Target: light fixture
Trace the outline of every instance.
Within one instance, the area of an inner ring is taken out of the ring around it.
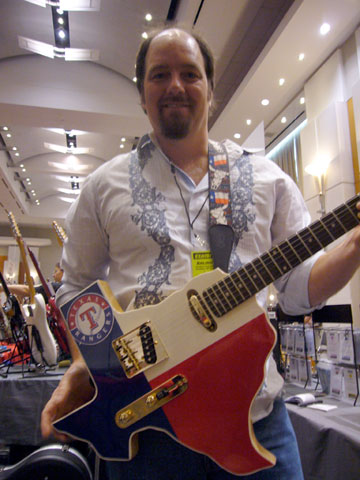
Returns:
[[[320,34],[324,36],[325,35],[328,33],[329,33],[330,29],[331,28],[329,24],[325,22],[325,23],[322,24],[320,28]]]
[[[240,139],[241,138],[241,134],[239,133],[235,133],[234,136],[235,139]]]
[[[299,62],[300,61],[303,61],[305,57],[305,54],[304,53],[300,53],[298,57]]]
[[[149,13],[148,12],[145,16],[145,20],[149,22],[152,20],[152,15]]]
[[[84,154],[91,153],[93,149],[92,148],[82,147],[83,148],[75,147],[70,147],[58,145],[50,143],[44,142],[44,147],[51,150],[61,153],[66,154],[70,154],[79,155]]]
[[[261,103],[263,106],[268,106],[270,102],[269,100],[265,98],[265,99],[262,100]]]
[[[94,49],[65,48],[58,48],[46,43],[34,40],[26,37],[18,36],[19,47],[32,52],[51,58],[62,58],[66,61],[97,61],[99,58],[99,51]]]
[[[99,11],[100,9],[101,0],[24,0],[30,3],[43,7],[45,7],[48,5],[52,6],[57,7],[58,10],[75,11]]]
[[[148,37],[148,36],[147,32],[143,32],[141,36],[142,36],[143,39],[147,39]]]
[[[300,104],[305,104],[305,97],[301,97],[299,101]]]
[[[133,80],[134,84],[135,83],[137,82],[137,78],[135,75],[132,80]]]
[[[251,119],[247,119],[246,122],[247,125],[250,126],[252,122],[252,120]]]
[[[321,218],[326,214],[325,199],[325,183],[327,170],[330,162],[329,158],[325,156],[318,156],[314,162],[305,167],[305,171],[317,179],[318,186],[319,192],[320,210]]]
[[[285,79],[284,78],[280,78],[279,81],[279,86],[283,86],[285,82]]]

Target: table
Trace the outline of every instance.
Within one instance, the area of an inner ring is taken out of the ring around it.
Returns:
[[[326,412],[301,407],[287,403],[287,408],[297,437],[305,480],[359,480],[360,476],[360,406],[353,406],[329,397],[324,397],[322,402],[336,405],[339,408]],[[285,385],[285,397],[299,393],[311,392],[302,388],[290,385]]]
[[[25,371],[23,376],[20,368],[11,367],[10,372],[5,379],[0,376],[0,443],[7,445],[25,445],[36,446],[44,444],[40,431],[40,421],[42,409],[58,384],[66,369],[60,368],[40,375],[35,373]]]

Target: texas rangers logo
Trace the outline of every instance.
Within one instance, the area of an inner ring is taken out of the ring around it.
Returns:
[[[109,334],[113,327],[114,317],[110,306],[106,300],[101,296],[97,294],[91,294],[87,293],[78,297],[69,309],[68,318],[68,324],[71,332],[77,343],[89,345],[95,345],[103,341]]]

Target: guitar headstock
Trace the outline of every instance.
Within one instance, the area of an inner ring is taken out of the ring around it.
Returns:
[[[58,241],[61,247],[64,243],[67,238],[67,236],[65,230],[54,220],[52,223],[54,229],[56,233]]]
[[[31,302],[32,304],[35,296],[35,291],[33,279],[30,274],[30,269],[27,260],[27,256],[24,241],[20,232],[20,230],[15,218],[12,212],[8,212],[8,216],[13,233],[19,247],[22,261],[24,267],[26,279],[27,284],[29,288]]]

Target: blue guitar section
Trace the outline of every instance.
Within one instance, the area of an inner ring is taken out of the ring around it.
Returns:
[[[73,299],[60,308],[78,345],[98,390],[97,395],[90,403],[71,413],[62,419],[54,423],[55,428],[72,436],[90,443],[101,457],[107,459],[121,459],[126,460],[130,458],[129,445],[130,437],[134,432],[148,428],[154,428],[164,430],[176,438],[176,436],[161,408],[157,410],[125,429],[119,428],[114,421],[116,413],[140,397],[152,390],[144,374],[140,373],[131,379],[127,378],[112,347],[112,340],[124,334],[120,328],[111,307],[99,284],[95,282]],[[74,313],[80,308],[86,313],[87,305],[95,312],[99,310],[102,315],[97,314],[97,322],[100,315],[102,319],[94,329],[95,333],[87,331],[80,325],[79,318],[76,323]],[[99,301],[100,310],[95,306]]]

